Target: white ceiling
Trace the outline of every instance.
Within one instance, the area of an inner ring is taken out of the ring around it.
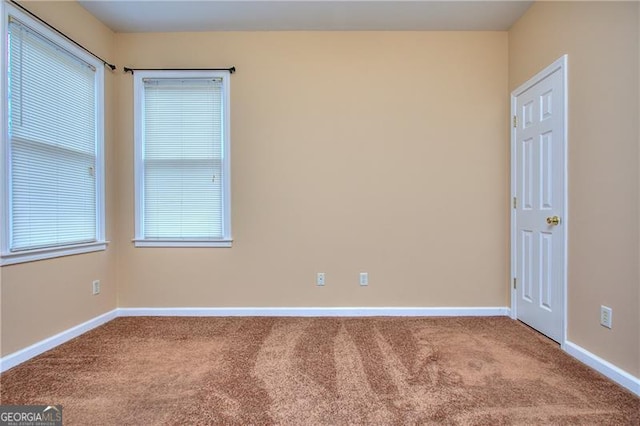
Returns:
[[[284,1],[262,0],[235,0],[231,1],[207,0],[194,1],[188,0],[79,0],[82,6],[113,30],[119,32],[227,31],[292,30],[507,30],[529,8],[533,1],[488,1],[484,0],[466,1],[449,0],[445,1],[421,0],[294,0]]]

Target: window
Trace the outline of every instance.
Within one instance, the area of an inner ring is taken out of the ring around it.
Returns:
[[[136,71],[134,75],[135,107],[135,147],[136,201],[135,246],[231,247],[230,223],[229,134],[229,72],[181,71]]]
[[[104,226],[103,151],[103,65],[54,32],[12,7],[5,4],[3,12],[2,79],[2,112],[3,122],[1,158],[2,162],[2,216],[1,261],[3,265],[105,249]]]

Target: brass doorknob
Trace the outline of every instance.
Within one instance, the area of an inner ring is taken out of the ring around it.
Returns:
[[[560,219],[558,216],[554,216],[552,217],[547,217],[546,220],[547,224],[550,225],[559,225],[560,221]]]

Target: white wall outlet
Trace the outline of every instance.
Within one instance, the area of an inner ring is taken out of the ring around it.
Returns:
[[[317,274],[316,281],[316,285],[319,286],[324,286],[325,284],[325,273],[321,272],[320,272],[318,273]]]
[[[359,276],[359,282],[361,286],[367,286],[368,284],[368,273],[366,272],[361,272]]]
[[[609,307],[602,305],[600,311],[600,324],[605,327],[611,329],[612,327],[612,309]]]
[[[92,287],[93,295],[98,295],[100,292],[100,280],[94,280],[92,283]]]

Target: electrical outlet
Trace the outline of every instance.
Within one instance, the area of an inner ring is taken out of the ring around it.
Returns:
[[[605,327],[611,329],[612,327],[612,309],[606,306],[602,305],[600,311],[600,324]]]
[[[94,295],[98,295],[100,292],[100,280],[94,280],[92,283],[93,296]]]
[[[359,282],[361,286],[367,286],[368,284],[368,273],[366,272],[361,272],[359,276]]]
[[[316,285],[319,286],[324,286],[325,284],[325,273],[321,272],[320,272],[318,273],[317,274],[316,281]]]

